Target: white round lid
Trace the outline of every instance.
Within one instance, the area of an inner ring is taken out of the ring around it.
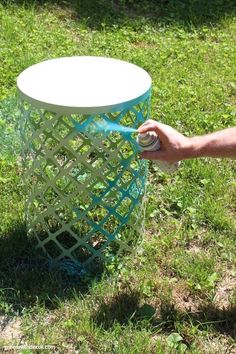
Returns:
[[[48,60],[34,65],[28,68],[21,73],[17,80],[17,86],[21,96],[33,105],[37,107],[61,113],[72,113],[93,114],[110,111],[121,110],[130,105],[147,93],[151,87],[151,77],[146,71],[136,65],[120,60],[110,58],[86,56],[76,56],[74,57],[66,57]]]

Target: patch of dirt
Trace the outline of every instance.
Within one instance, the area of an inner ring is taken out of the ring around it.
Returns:
[[[236,298],[236,275],[232,272],[234,271],[227,270],[229,271],[226,271],[222,278],[222,279],[218,284],[216,290],[216,294],[214,300],[214,304],[217,308],[222,309],[226,309],[231,306],[231,302],[232,296],[234,293]]]
[[[3,340],[9,341],[15,339],[22,339],[23,335],[21,331],[21,320],[18,318],[10,319],[4,316],[1,316],[0,319],[0,339]]]
[[[207,340],[201,340],[201,341],[197,347],[200,351],[201,353],[206,354],[213,354],[211,353],[218,354],[236,354],[236,344],[231,342],[228,338],[224,336],[214,337],[209,336]]]
[[[202,251],[201,247],[197,246],[199,245],[193,244],[189,246],[188,251],[188,252],[192,254],[196,254]]]
[[[156,47],[156,46],[155,44],[151,44],[141,41],[137,42],[135,42],[134,45],[135,48],[150,49],[152,49]]]
[[[181,284],[183,283],[179,282],[172,288],[172,295],[175,305],[176,309],[177,309],[184,312],[187,311],[192,313],[196,313],[199,311],[199,307],[201,302],[199,298],[195,296],[192,295],[186,284]]]

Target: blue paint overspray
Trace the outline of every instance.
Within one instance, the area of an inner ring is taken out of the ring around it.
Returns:
[[[18,158],[22,151],[22,145],[20,129],[20,123],[21,113],[17,104],[17,100],[14,96],[0,101],[0,157],[8,158],[14,156],[14,158]]]
[[[102,138],[105,138],[111,134],[118,133],[122,135],[124,139],[130,142],[133,150],[134,154],[140,153],[140,147],[136,140],[137,139],[133,137],[133,133],[138,134],[137,129],[125,126],[122,125],[116,122],[111,121],[104,115],[95,120],[93,116],[89,116],[84,122],[80,123],[73,119],[72,121],[77,132],[84,134],[88,134],[90,137],[94,135],[102,135]]]
[[[103,117],[99,117],[99,119],[95,121],[93,116],[89,116],[87,120],[81,123],[78,122],[73,119],[73,123],[75,127],[76,130],[81,133],[87,133],[92,134],[101,133],[106,136],[107,135],[111,133],[118,132],[125,134],[128,134],[137,133],[137,130],[133,128],[124,126],[119,124],[115,122],[113,122]]]

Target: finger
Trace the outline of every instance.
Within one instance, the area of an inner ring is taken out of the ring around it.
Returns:
[[[142,125],[142,126],[145,125],[156,122],[155,120],[149,119],[145,121]]]
[[[153,123],[157,122],[151,119],[149,119],[143,123],[138,129],[139,131],[140,127],[142,130],[143,127],[152,123]]]
[[[154,131],[158,134],[160,131],[159,126],[158,128],[158,123],[154,121],[150,121],[152,122],[147,122],[147,123],[139,127],[138,130],[139,133],[145,133],[149,131]]]
[[[145,151],[140,154],[140,157],[144,159],[155,160],[166,160],[166,154],[164,152],[160,151]]]

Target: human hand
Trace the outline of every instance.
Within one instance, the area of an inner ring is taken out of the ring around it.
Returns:
[[[153,120],[147,120],[143,125],[138,128],[138,133],[144,133],[150,131],[154,131],[159,137],[161,144],[160,150],[154,151],[145,151],[141,153],[141,157],[145,159],[149,159],[160,160],[170,162],[174,162],[179,161],[187,157],[187,152],[190,146],[190,139],[186,137],[171,127]]]

